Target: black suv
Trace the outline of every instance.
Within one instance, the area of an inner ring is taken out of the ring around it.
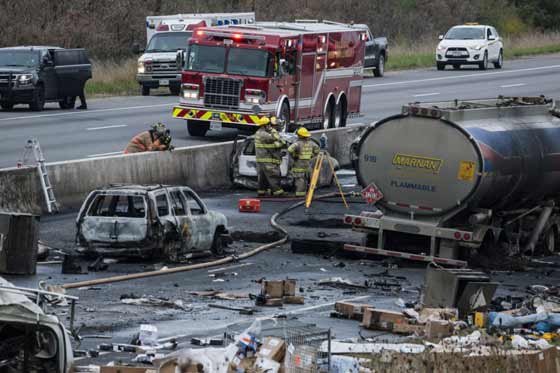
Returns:
[[[46,102],[58,102],[62,109],[72,109],[75,105],[76,97],[80,95],[87,80],[92,78],[91,65],[85,49],[66,49],[54,47],[38,46],[24,46],[18,47],[0,48],[0,106],[4,109],[11,109],[16,104],[29,104],[30,108],[35,111],[42,110]]]

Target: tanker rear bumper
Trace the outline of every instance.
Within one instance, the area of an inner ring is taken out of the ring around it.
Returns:
[[[475,247],[482,241],[477,241],[478,237],[471,230],[448,228],[440,227],[432,223],[392,217],[385,215],[381,215],[371,216],[371,214],[364,214],[360,215],[345,215],[344,222],[349,225],[352,225],[352,229],[364,232],[379,231],[391,231],[409,234],[431,237],[438,239],[444,239],[456,241],[460,246]]]

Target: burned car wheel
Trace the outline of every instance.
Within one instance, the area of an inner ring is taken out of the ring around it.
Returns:
[[[211,250],[214,255],[217,256],[221,256],[225,254],[225,245],[224,240],[222,236],[222,233],[218,230],[214,233],[214,237]]]

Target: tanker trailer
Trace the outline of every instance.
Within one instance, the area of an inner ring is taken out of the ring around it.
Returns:
[[[423,249],[430,248],[431,257],[456,258],[468,253],[462,249],[496,250],[496,248],[507,249],[508,253],[533,253],[537,246],[553,253],[560,247],[559,238],[560,219],[557,203],[560,192],[560,116],[552,100],[542,97],[500,98],[494,99],[424,103],[414,103],[404,106],[401,114],[386,118],[367,128],[353,145],[353,164],[359,181],[376,206],[358,215],[345,215],[345,223],[351,224],[354,230],[368,232],[379,250],[390,244],[388,237],[400,236],[420,242]],[[386,247],[390,250],[400,250],[400,247]]]

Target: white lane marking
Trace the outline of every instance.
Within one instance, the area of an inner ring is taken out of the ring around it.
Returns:
[[[398,85],[402,85],[434,81],[446,80],[459,79],[470,78],[480,76],[484,76],[504,74],[510,74],[522,72],[534,71],[560,68],[560,65],[549,65],[551,66],[546,66],[531,68],[501,71],[490,72],[473,74],[467,74],[455,76],[450,76],[424,79],[404,81],[395,82],[387,83],[382,83],[370,85],[363,85],[364,88],[372,87],[376,87]]]
[[[413,97],[424,97],[431,96],[440,95],[440,93],[435,93],[435,92],[433,93],[425,93],[413,95]]]
[[[46,114],[32,115],[16,117],[4,118],[0,119],[0,121],[5,121],[27,119],[31,119],[49,117],[63,116],[83,114],[87,114],[104,112],[129,110],[136,109],[145,109],[150,108],[167,106],[171,107],[175,104],[171,103],[167,103],[165,104],[148,105],[140,106],[123,107],[104,109],[90,110],[60,113]]]
[[[527,85],[524,83],[517,83],[519,84],[515,84],[503,85],[499,87],[501,88],[506,88],[519,87]]]
[[[104,129],[119,128],[123,127],[127,127],[127,125],[123,124],[121,125],[114,125],[110,126],[96,127],[87,128],[86,130],[91,131]]]
[[[88,158],[99,157],[114,155],[123,154],[123,152],[121,151],[117,152],[103,153],[97,154],[87,155]]]

